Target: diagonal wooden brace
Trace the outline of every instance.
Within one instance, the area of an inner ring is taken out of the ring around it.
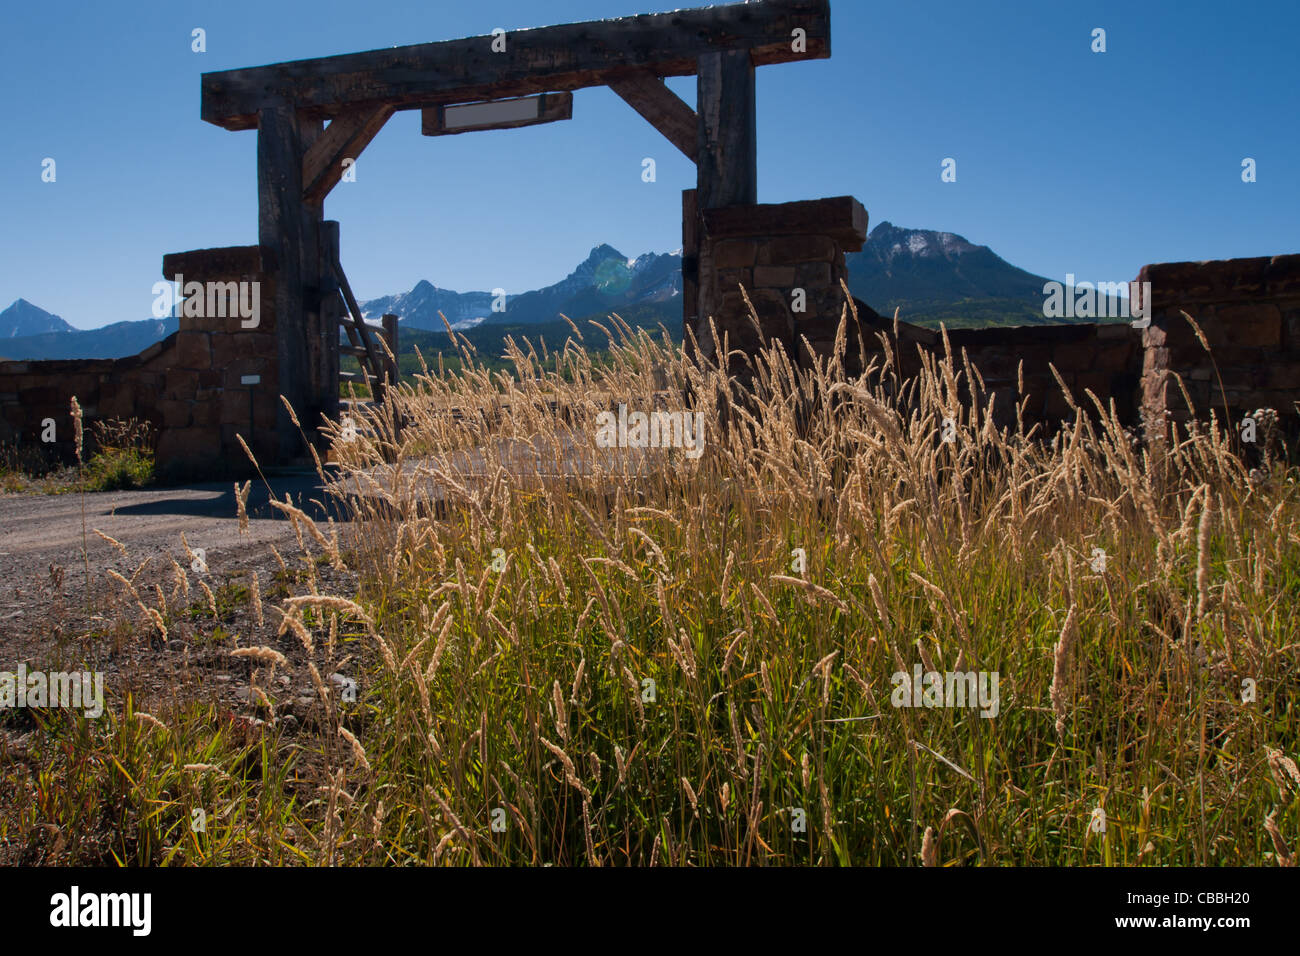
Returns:
[[[698,118],[694,110],[669,89],[662,78],[648,72],[633,77],[610,82],[609,87],[661,133],[692,162],[698,162]]]
[[[394,111],[392,106],[386,106],[357,108],[335,118],[330,123],[305,153],[302,164],[303,198],[308,203],[320,203],[340,180],[344,172],[343,161],[347,159],[355,160],[383,127]]]

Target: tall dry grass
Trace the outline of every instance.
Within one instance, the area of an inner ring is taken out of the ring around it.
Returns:
[[[668,340],[621,324],[578,330],[559,348],[510,343],[514,375],[485,370],[467,347],[459,370],[428,369],[384,407],[359,413],[359,436],[333,446],[344,472],[337,489],[356,514],[350,553],[364,580],[355,616],[382,654],[365,696],[375,716],[364,739],[367,766],[345,814],[358,827],[384,806],[376,838],[391,862],[646,864],[847,863],[1261,863],[1282,858],[1275,829],[1295,843],[1300,803],[1268,773],[1270,751],[1295,752],[1299,558],[1295,485],[1282,469],[1251,483],[1226,433],[1213,424],[1143,446],[1094,395],[1067,395],[1075,416],[1053,438],[1024,430],[1022,408],[1004,420],[964,355],[922,356],[920,375],[904,380],[896,336],[880,335],[853,378],[845,373],[846,309],[835,356],[798,368],[779,346],[745,359],[748,387]],[[694,462],[678,450],[596,449],[596,414],[617,407],[703,411],[708,450]],[[891,707],[892,673],[928,670],[998,672],[1002,706],[993,720],[973,710]],[[1104,837],[1088,827],[1099,807],[1110,821]],[[943,419],[953,419],[956,441],[940,441]]]
[[[263,593],[255,575],[246,606],[279,633],[237,637],[263,727],[254,734],[203,708],[145,714],[118,705],[106,728],[75,727],[21,809],[22,826],[74,832],[100,791],[123,861],[456,864],[1291,865],[1300,835],[1300,789],[1295,772],[1300,598],[1300,513],[1292,473],[1278,464],[1250,478],[1228,435],[1213,422],[1142,444],[1093,395],[1068,395],[1074,416],[1053,436],[1024,427],[1024,408],[1000,409],[962,354],[921,355],[919,375],[903,376],[897,331],[861,346],[861,375],[846,374],[847,311],[835,355],[798,368],[779,346],[745,359],[745,388],[718,364],[619,321],[578,330],[558,348],[511,342],[512,375],[485,368],[466,344],[457,369],[429,368],[380,407],[352,406],[322,470],[354,521],[322,524],[289,500],[276,504],[296,531],[301,560],[275,553],[279,593]],[[597,448],[596,415],[619,405],[704,414],[707,448],[697,460],[676,449]],[[999,709],[893,707],[892,674],[924,670],[998,673]],[[196,597],[175,562],[176,585],[153,600],[126,578],[124,612],[137,630],[156,626]],[[305,657],[320,732],[288,731],[278,673]],[[324,566],[359,574],[356,593],[330,593]],[[218,806],[203,837],[187,833],[188,812]],[[345,666],[359,681],[352,702],[334,670]],[[202,587],[214,618],[226,597]]]

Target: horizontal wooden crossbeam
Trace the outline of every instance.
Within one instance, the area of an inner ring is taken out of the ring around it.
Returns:
[[[498,99],[603,85],[649,72],[661,77],[695,75],[699,55],[746,49],[754,66],[830,57],[830,0],[763,0],[507,32],[504,37],[482,36],[203,74],[201,118],[230,130],[255,128],[259,108],[286,105],[325,119],[362,105],[410,109],[450,103]],[[504,39],[505,50],[494,53],[493,41]]]
[[[516,128],[572,119],[573,97],[571,91],[528,97],[433,107],[422,110],[422,134],[426,136],[452,135],[483,130]]]

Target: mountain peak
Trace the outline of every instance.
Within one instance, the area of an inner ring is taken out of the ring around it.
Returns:
[[[60,317],[41,309],[23,298],[18,298],[0,314],[0,338],[10,338],[54,332],[68,332],[75,331],[72,326]]]
[[[846,255],[850,291],[885,315],[898,305],[914,322],[918,316],[938,315],[950,321],[965,313],[976,320],[962,324],[1042,324],[1041,305],[1044,279],[1010,265],[986,246],[973,244],[958,234],[933,230],[902,228],[883,220],[872,230],[861,251]]]
[[[609,259],[625,259],[622,253],[613,247],[605,243],[593,247],[583,265],[590,265],[594,266]]]
[[[602,243],[593,248],[586,259],[571,272],[561,285],[567,284],[571,285],[576,284],[587,285],[603,264],[612,260],[618,260],[626,265],[626,260],[621,252],[608,244]]]
[[[869,234],[867,243],[876,250],[877,254],[887,259],[892,259],[899,254],[921,258],[953,258],[985,247],[976,246],[957,234],[938,231],[900,228],[887,221],[882,221]]]

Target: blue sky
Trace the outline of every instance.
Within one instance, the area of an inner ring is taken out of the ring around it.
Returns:
[[[759,201],[776,202],[852,194],[866,205],[872,222],[956,232],[1034,273],[1099,281],[1132,279],[1145,262],[1300,253],[1300,4],[1287,0],[1242,5],[1194,0],[1008,2],[832,0],[833,58],[760,68],[758,75]],[[164,253],[257,241],[255,132],[228,132],[199,119],[201,72],[574,21],[674,9],[691,0],[559,0],[223,2],[52,2],[6,5],[0,36],[0,212],[0,307],[21,296],[83,328],[149,316]],[[680,191],[694,185],[694,168],[611,91],[577,90],[572,122],[432,139],[419,135],[419,112],[398,113],[358,161],[356,182],[337,186],[324,212],[341,223],[343,263],[360,298],[405,291],[423,278],[450,289],[523,291],[560,280],[601,241],[631,255],[680,247]],[[686,102],[694,103],[694,79],[669,81]],[[957,182],[940,182],[941,161],[957,159]],[[207,31],[207,53],[190,51],[195,26]],[[1257,161],[1257,183],[1240,180],[1245,156]],[[645,156],[657,159],[657,182],[640,178]],[[57,182],[41,182],[45,157],[56,159]],[[1096,27],[1106,29],[1107,52],[1090,51]]]

